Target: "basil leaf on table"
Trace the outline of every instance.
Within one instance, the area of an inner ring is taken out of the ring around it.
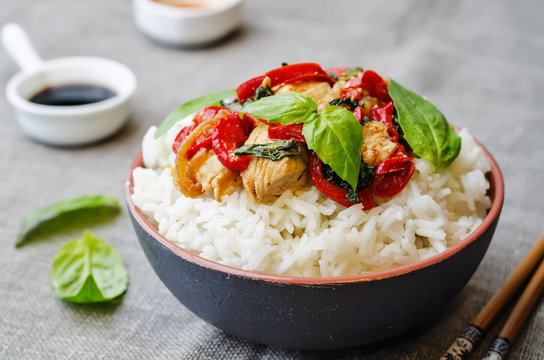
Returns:
[[[317,105],[313,99],[305,95],[293,93],[282,94],[274,95],[262,98],[245,106],[243,112],[246,112],[257,118],[264,120],[270,123],[280,123],[283,125],[295,123],[302,123],[306,117],[313,113],[317,112]]]
[[[263,144],[247,144],[240,147],[234,151],[234,155],[248,155],[266,158],[276,161],[288,156],[296,156],[302,154],[302,150],[297,142],[290,140],[279,140],[279,141]]]
[[[435,166],[435,171],[441,168],[448,167],[455,159],[458,155],[461,147],[461,139],[452,126],[447,121],[443,114],[429,101],[391,80],[388,86],[389,94],[393,100],[398,116],[398,122],[404,134],[405,139],[416,155],[432,162]]]
[[[154,137],[157,138],[164,134],[178,121],[206,106],[210,106],[217,103],[226,98],[236,96],[235,90],[225,90],[208,94],[185,103],[173,110],[164,120],[159,126],[156,131]]]
[[[247,112],[254,117],[273,123],[279,122],[283,125],[295,123],[304,123],[302,133],[306,140],[309,149],[314,150],[321,160],[332,168],[341,178],[349,183],[352,187],[356,189],[360,166],[360,161],[362,142],[362,134],[361,125],[352,113],[343,107],[331,106],[324,109],[321,113],[317,112],[318,105],[311,97],[296,93],[288,93],[266,97],[245,106],[243,112]]]
[[[54,258],[50,276],[56,296],[64,300],[76,303],[94,303],[112,300],[125,292],[128,286],[128,274],[121,256],[113,246],[93,236],[88,230],[83,237],[71,241],[60,248]]]
[[[27,240],[37,234],[54,232],[84,225],[86,226],[106,220],[119,213],[121,209],[118,201],[114,198],[97,195],[91,195],[80,197],[67,199],[50,205],[34,211],[28,214],[23,220],[16,238],[15,246],[17,247],[23,244]]]

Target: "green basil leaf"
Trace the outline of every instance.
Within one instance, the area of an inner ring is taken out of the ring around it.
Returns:
[[[352,113],[343,107],[331,106],[326,108],[320,113],[316,113],[305,122],[303,127],[302,132],[307,142],[308,148],[314,150],[322,161],[329,166],[344,180],[354,188],[357,188],[358,177],[361,165],[361,148],[363,143],[362,130],[360,124]]]
[[[266,158],[276,161],[288,156],[296,156],[302,154],[302,150],[299,144],[292,140],[279,140],[279,141],[263,144],[247,144],[242,146],[234,151],[234,155],[248,155]]]
[[[88,230],[83,237],[71,241],[60,248],[54,258],[50,276],[57,297],[67,301],[78,303],[92,303],[108,301],[118,297],[126,291],[128,284],[128,275],[123,261],[117,250],[111,244],[92,236]]]
[[[226,90],[209,94],[190,101],[183,104],[172,111],[159,126],[156,131],[154,137],[157,138],[166,133],[175,123],[189,115],[198,111],[203,107],[212,105],[219,102],[224,99],[229,97],[236,96],[235,90]]]
[[[311,97],[293,92],[293,93],[282,94],[274,95],[262,98],[245,106],[243,112],[249,113],[253,117],[264,120],[270,123],[280,123],[283,125],[294,123],[301,123],[308,115],[317,111],[317,104]]]
[[[118,201],[114,198],[95,195],[67,199],[34,211],[27,215],[23,220],[16,238],[15,246],[17,247],[21,245],[26,241],[35,236],[58,232],[83,226],[87,226],[107,220],[119,213],[121,209]]]
[[[435,166],[435,170],[449,166],[455,159],[459,153],[461,145],[461,139],[452,126],[447,121],[443,114],[429,101],[391,80],[388,89],[398,115],[398,122],[404,133],[404,137],[416,155],[432,162]]]

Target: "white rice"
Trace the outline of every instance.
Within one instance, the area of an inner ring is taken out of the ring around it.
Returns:
[[[415,159],[416,171],[405,189],[392,199],[379,199],[376,208],[363,212],[360,204],[345,208],[321,194],[314,186],[308,186],[294,193],[286,192],[270,204],[251,204],[242,188],[218,203],[210,192],[192,200],[175,190],[171,173],[175,158],[170,146],[182,125],[178,124],[158,140],[153,139],[156,128],[152,127],[145,136],[143,142],[143,153],[145,168],[134,169],[134,192],[132,199],[159,233],[180,246],[205,258],[234,267],[271,274],[312,277],[353,275],[388,269],[407,264],[438,254],[461,240],[481,224],[491,203],[486,193],[490,185],[484,175],[491,169],[483,153],[466,129],[461,130],[462,146],[459,156],[450,167],[434,173],[432,163],[422,159]]]

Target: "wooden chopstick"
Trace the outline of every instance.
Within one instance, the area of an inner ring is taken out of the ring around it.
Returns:
[[[501,359],[506,359],[511,347],[515,340],[522,326],[526,320],[540,296],[544,287],[544,261],[543,259],[532,277],[529,283],[525,289],[498,335],[491,344],[482,360]]]
[[[456,339],[440,360],[465,360],[480,341],[491,323],[521,286],[540,262],[544,255],[544,234],[528,253],[522,261],[501,287],[473,320]]]

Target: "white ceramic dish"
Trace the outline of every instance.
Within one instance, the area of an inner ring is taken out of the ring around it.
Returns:
[[[134,0],[134,20],[139,30],[153,40],[169,46],[192,46],[210,43],[223,37],[235,30],[240,23],[242,0],[205,0],[201,2],[211,4],[206,7],[180,7],[161,3],[151,0]]]
[[[112,135],[122,127],[129,115],[129,104],[136,87],[136,79],[131,70],[124,65],[108,59],[93,57],[72,57],[43,61],[35,51],[24,31],[17,24],[7,24],[2,30],[2,39],[7,51],[21,67],[21,71],[11,78],[6,87],[6,97],[16,111],[17,118],[23,131],[30,137],[40,142],[52,145],[67,146],[82,145],[98,141]],[[89,104],[73,106],[56,106],[36,104],[27,99],[47,88],[74,84],[81,84],[99,86],[113,91],[116,95],[106,100]]]

